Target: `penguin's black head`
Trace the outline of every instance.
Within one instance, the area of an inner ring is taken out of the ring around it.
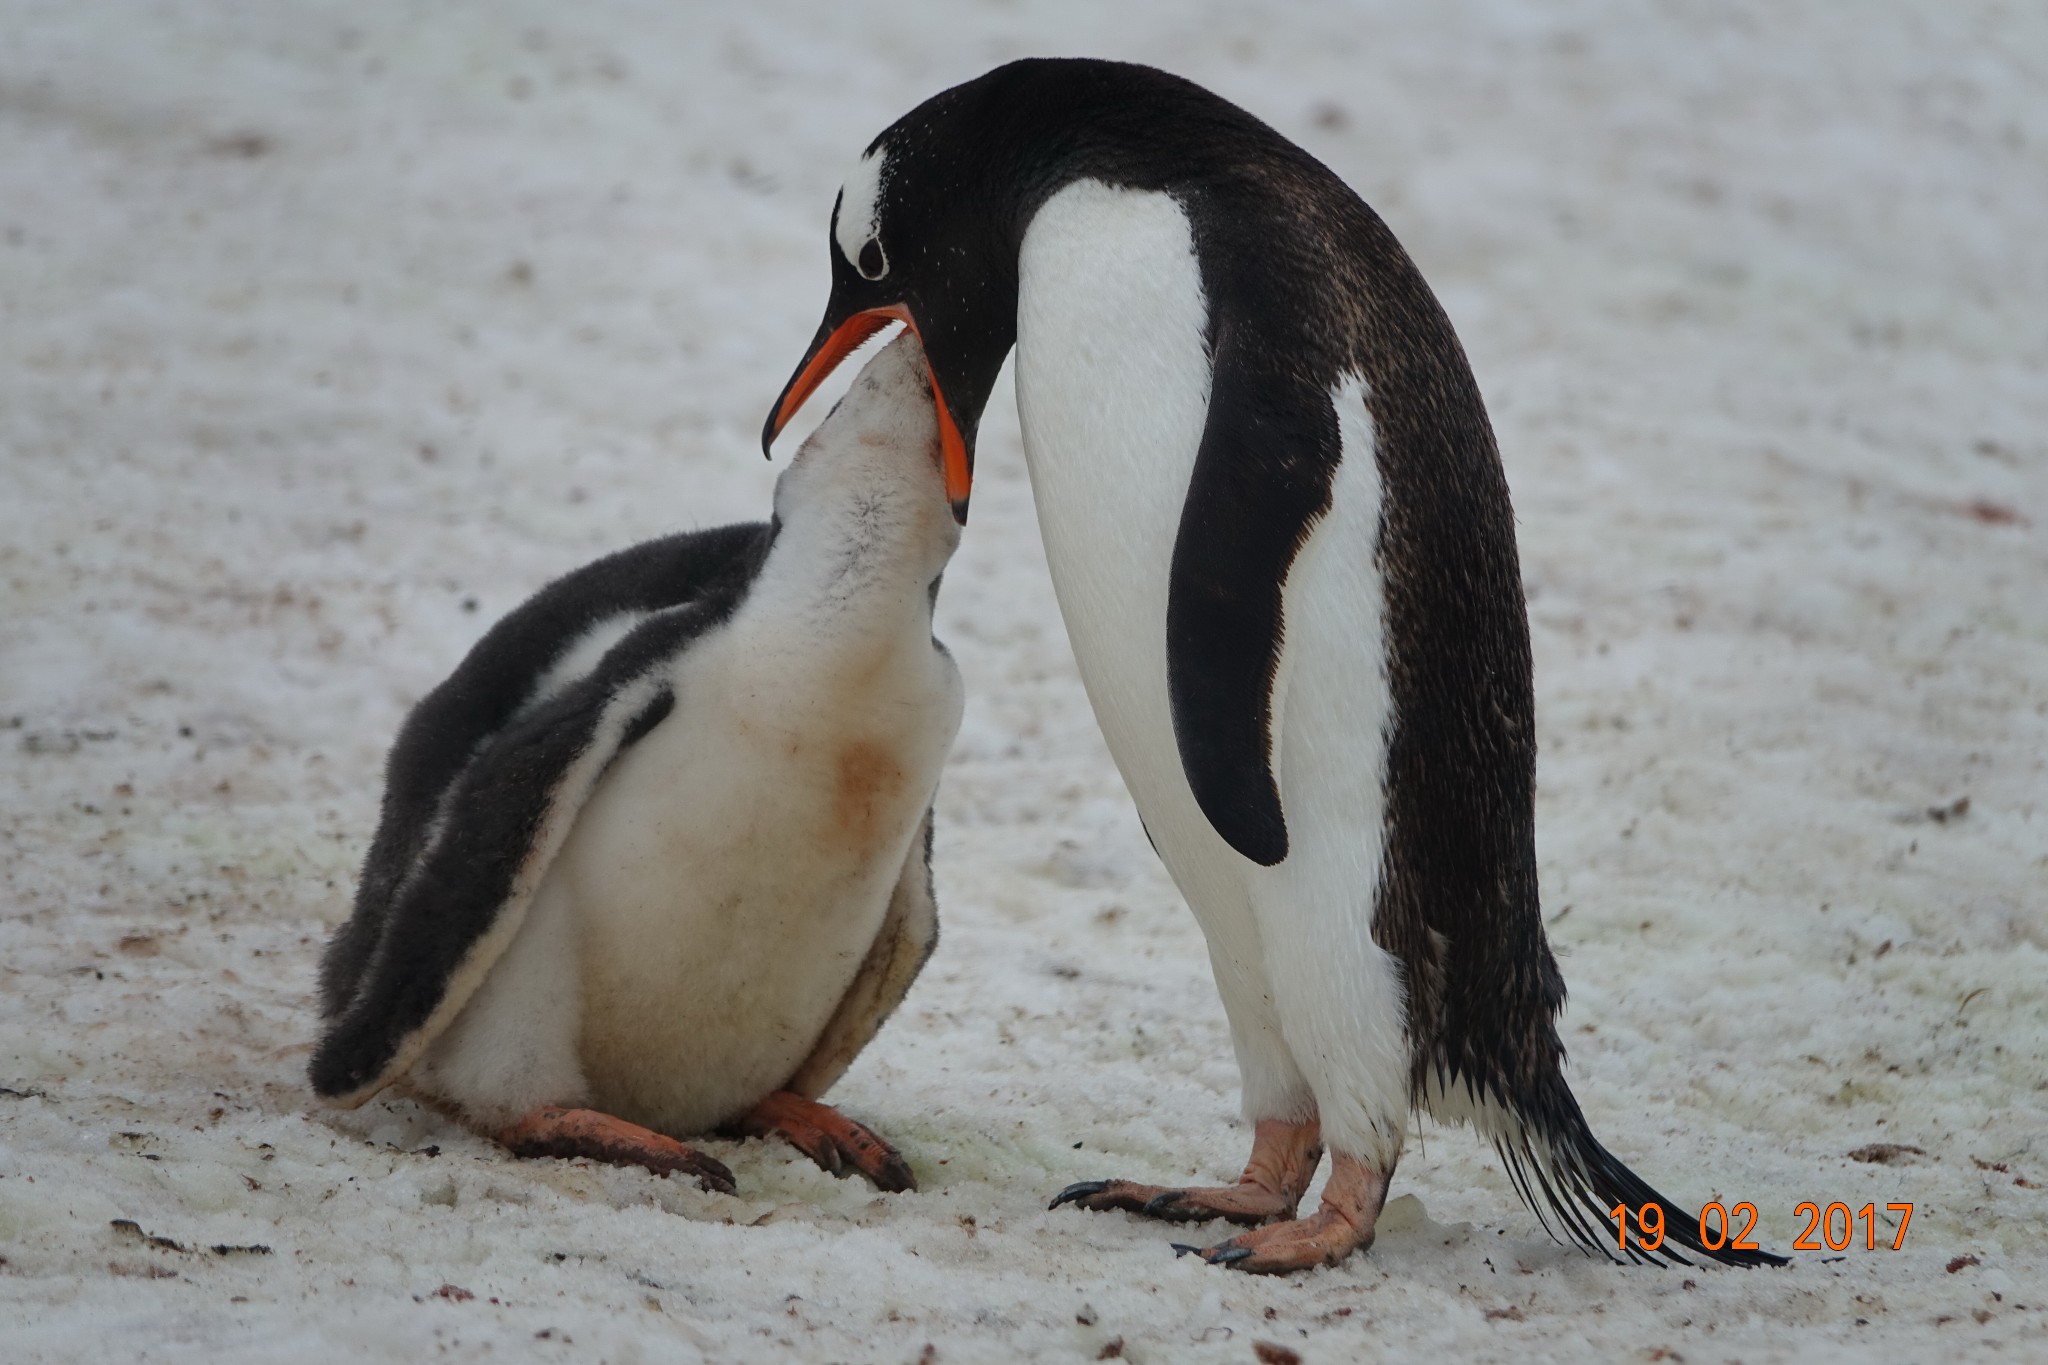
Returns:
[[[1132,188],[1159,189],[1213,175],[1217,165],[1286,153],[1290,146],[1245,114],[1192,83],[1149,67],[1081,58],[1026,58],[931,97],[875,138],[844,183],[832,214],[829,246],[833,287],[822,325],[764,426],[764,451],[825,377],[863,342],[894,319],[917,331],[929,363],[944,452],[947,488],[957,518],[965,523],[978,423],[1004,358],[1016,339],[1020,251],[1030,218],[1050,195],[1081,175]]]
[[[764,451],[824,379],[863,342],[894,320],[917,332],[929,365],[941,436],[947,493],[958,521],[965,523],[979,421],[1005,356],[1015,340],[1019,187],[1002,165],[1003,138],[991,139],[979,82],[945,92],[917,108],[874,140],[847,178],[834,205],[829,242],[833,286],[823,322],[764,426]]]

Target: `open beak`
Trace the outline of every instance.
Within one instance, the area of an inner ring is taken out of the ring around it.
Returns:
[[[923,340],[915,320],[905,305],[899,304],[857,312],[836,326],[824,326],[777,402],[762,435],[764,453],[822,382],[851,354],[891,321],[901,321]],[[927,367],[937,411],[946,491],[956,522],[966,524],[972,476],[972,460],[927,356]]]

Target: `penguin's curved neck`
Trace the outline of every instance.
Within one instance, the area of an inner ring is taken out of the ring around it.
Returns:
[[[790,619],[816,647],[899,647],[905,632],[929,635],[934,583],[958,543],[960,529],[951,514],[937,458],[936,432],[904,434],[847,411],[851,396],[804,447],[777,485],[775,537],[753,594],[759,610]]]
[[[933,504],[931,479],[905,478],[901,459],[848,460],[818,487],[807,488],[778,512],[779,524],[774,544],[763,570],[762,586],[790,599],[805,601],[821,616],[841,615],[868,607],[884,607],[899,589],[922,594],[953,548],[939,520],[952,521],[942,496]]]

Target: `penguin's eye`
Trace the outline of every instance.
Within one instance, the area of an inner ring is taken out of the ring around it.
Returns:
[[[871,281],[879,280],[887,274],[888,264],[878,238],[870,237],[861,248],[856,263],[857,268],[864,278]]]

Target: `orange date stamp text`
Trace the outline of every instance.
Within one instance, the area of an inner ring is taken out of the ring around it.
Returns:
[[[1793,1251],[1847,1251],[1858,1243],[1857,1226],[1861,1222],[1864,1250],[1902,1250],[1914,1208],[1912,1202],[1885,1204],[1885,1213],[1897,1216],[1896,1228],[1886,1227],[1880,1236],[1878,1205],[1870,1202],[1855,1210],[1840,1200],[1823,1206],[1813,1200],[1798,1203],[1793,1216],[1807,1220],[1803,1230],[1792,1244]],[[1709,1249],[1761,1250],[1754,1236],[1759,1217],[1755,1203],[1743,1201],[1729,1207],[1716,1200],[1705,1205],[1699,1216],[1701,1242]],[[1632,1237],[1637,1248],[1654,1252],[1662,1246],[1666,1232],[1665,1210],[1657,1204],[1647,1204],[1634,1208],[1620,1202],[1606,1213],[1617,1225],[1618,1249],[1627,1251]]]

